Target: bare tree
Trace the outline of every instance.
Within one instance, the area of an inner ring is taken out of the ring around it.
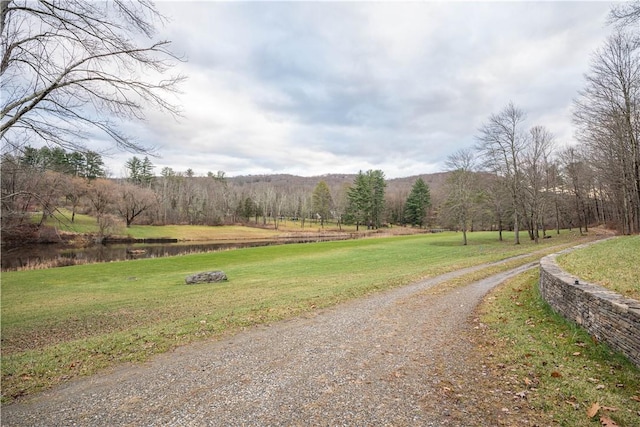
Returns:
[[[532,240],[538,243],[539,237],[539,226],[545,227],[542,223],[542,217],[545,206],[546,198],[546,194],[543,190],[545,182],[545,173],[552,148],[554,137],[544,126],[535,126],[530,129],[529,142],[523,154],[523,174],[526,209],[529,225],[529,234]]]
[[[312,208],[315,214],[320,216],[321,227],[324,227],[324,222],[330,218],[330,213],[333,206],[333,199],[332,201],[330,190],[327,184],[323,179],[317,185],[314,190],[312,194]]]
[[[483,202],[490,213],[493,220],[492,229],[497,227],[499,241],[503,241],[503,232],[510,216],[512,216],[510,212],[511,200],[510,192],[503,176],[493,174],[481,176],[481,184],[484,192]]]
[[[553,158],[546,162],[544,174],[544,190],[552,206],[552,215],[554,219],[556,234],[560,234],[562,210],[562,197],[564,189],[562,177],[557,159]]]
[[[132,225],[133,221],[141,215],[156,206],[157,200],[154,193],[151,189],[134,185],[129,183],[124,182],[119,185],[115,202],[115,207],[120,217],[125,220],[127,229]]]
[[[67,183],[65,187],[65,195],[66,201],[70,204],[71,208],[71,223],[75,222],[75,216],[78,208],[84,196],[86,196],[88,187],[87,180],[76,176],[71,176],[67,178]]]
[[[587,147],[593,166],[609,188],[617,206],[619,227],[622,232],[629,233],[640,231],[640,38],[624,32],[617,32],[609,38],[603,47],[597,51],[592,60],[590,71],[586,76],[586,86],[574,104],[574,120],[578,128],[577,139]]]
[[[121,0],[94,2],[79,0],[1,0],[0,5],[1,52],[0,71],[2,98],[0,106],[0,138],[4,144],[15,148],[28,139],[75,149],[83,148],[80,141],[86,139],[90,132],[98,130],[114,141],[119,148],[136,151],[149,150],[121,131],[116,121],[144,118],[143,109],[151,105],[174,114],[179,114],[178,108],[166,99],[166,94],[175,93],[184,76],[164,76],[178,58],[168,50],[169,41],[151,41],[146,44],[137,44],[136,39],[151,40],[154,34],[154,23],[163,18],[150,0],[131,1]]]
[[[486,123],[480,128],[477,147],[482,154],[485,167],[504,178],[510,193],[513,211],[513,222],[515,237],[515,244],[520,244],[519,233],[520,213],[522,201],[522,178],[521,165],[523,152],[527,145],[526,136],[522,129],[525,118],[525,113],[510,102],[500,113],[491,115]]]
[[[473,217],[474,205],[478,198],[478,190],[475,184],[474,172],[475,166],[475,156],[472,150],[468,149],[462,149],[449,156],[446,162],[447,167],[451,172],[446,184],[448,191],[448,197],[444,206],[447,215],[463,233],[463,245],[467,245],[467,232],[471,224]]]
[[[1,171],[2,209],[1,221],[3,238],[19,238],[21,234],[29,234],[43,224],[47,217],[57,209],[57,201],[63,189],[61,174],[22,164],[20,158],[6,153],[2,158]],[[38,225],[31,221],[33,212],[39,209],[42,214]]]
[[[104,216],[108,214],[115,200],[115,185],[112,181],[105,179],[96,179],[90,183],[87,195],[93,211],[99,222],[101,216]]]
[[[588,224],[591,218],[590,213],[589,194],[592,187],[593,174],[589,164],[583,155],[574,147],[568,147],[560,153],[560,157],[567,186],[570,194],[572,194],[574,201],[574,210],[581,235],[583,231],[588,232]]]

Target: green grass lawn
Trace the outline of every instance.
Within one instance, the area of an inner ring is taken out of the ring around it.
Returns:
[[[460,234],[448,233],[264,247],[194,255],[2,273],[2,390],[4,402],[77,376],[93,373],[102,368],[126,361],[138,361],[181,344],[236,331],[243,327],[290,317],[373,292],[464,267],[540,250],[552,251],[564,245],[584,240],[569,232],[536,245],[525,239],[521,245],[513,245],[508,232],[504,242],[498,242],[496,233],[478,232],[470,234],[470,246],[461,246]],[[230,279],[226,283],[189,286],[184,284],[184,277],[193,272],[223,269]]]
[[[165,226],[139,225],[134,224],[127,229],[123,223],[110,233],[120,236],[127,236],[138,239],[151,238],[173,238],[183,241],[248,240],[272,239],[293,233],[327,231],[339,231],[337,225],[328,223],[323,228],[317,223],[307,220],[303,229],[299,221],[284,220],[279,223],[279,230],[274,230],[272,223],[270,228],[242,226],[167,225]],[[63,208],[58,211],[51,217],[47,218],[44,224],[64,232],[90,234],[98,232],[96,217],[76,213],[74,222],[71,222],[71,211]],[[349,232],[355,232],[355,226],[341,226],[342,231]],[[33,214],[33,221],[39,221],[41,214]]]
[[[598,284],[628,297],[640,300],[640,236],[624,236],[609,240],[559,256],[557,260],[559,265],[568,272],[586,281]]]
[[[74,217],[74,221],[71,223],[72,211],[62,208],[56,212],[53,216],[46,218],[45,225],[56,228],[57,229],[63,231],[75,233],[96,233],[98,229],[96,218],[91,216],[77,213]],[[33,214],[32,219],[35,221],[40,221],[41,214]]]
[[[490,293],[479,309],[481,322],[488,327],[482,334],[482,345],[475,350],[481,355],[492,374],[486,381],[491,384],[484,385],[492,390],[500,389],[505,397],[503,405],[525,407],[536,420],[535,425],[549,425],[585,427],[598,425],[619,426],[640,426],[640,370],[604,345],[594,341],[587,332],[553,312],[540,296],[538,289],[538,271],[531,271],[508,281]],[[589,409],[594,408],[594,403],[602,407],[591,418],[586,414]],[[627,265],[625,269],[630,272],[636,265]]]
[[[255,239],[265,239],[277,237],[281,233],[275,230],[240,226],[213,226],[179,225],[156,226],[142,225],[133,225],[128,229],[123,225],[113,232],[118,235],[141,239],[146,238],[175,238],[179,240],[200,241],[227,240],[236,239],[240,240]],[[63,231],[75,233],[98,233],[96,218],[88,215],[76,214],[73,222],[71,222],[71,212],[65,209],[60,209],[54,216],[47,219],[45,224]],[[39,220],[39,215],[34,215],[34,220]]]
[[[257,228],[242,226],[213,226],[179,225],[153,226],[143,225],[133,225],[129,228],[122,231],[123,234],[139,239],[146,238],[176,238],[182,241],[199,241],[232,240],[270,239],[278,237],[281,233],[276,230]]]

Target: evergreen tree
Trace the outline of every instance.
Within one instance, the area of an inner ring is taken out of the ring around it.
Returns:
[[[404,212],[405,221],[414,226],[418,226],[422,227],[425,223],[425,219],[429,205],[430,207],[430,190],[428,186],[422,178],[418,178],[413,185],[410,193],[406,200]]]
[[[69,168],[69,172],[72,176],[76,176],[83,177],[85,174],[86,166],[85,157],[82,153],[78,152],[71,152],[67,157],[67,161]]]
[[[142,161],[136,156],[134,156],[125,163],[125,167],[127,171],[128,179],[131,182],[135,184],[141,184],[142,165]]]
[[[104,163],[100,154],[92,151],[82,152],[76,151],[68,152],[59,147],[50,148],[45,146],[39,149],[28,146],[23,149],[23,153],[20,159],[21,164],[35,168],[41,171],[49,170],[75,176],[91,179],[105,176]]]
[[[366,177],[361,170],[355,178],[353,186],[349,189],[347,194],[348,204],[345,221],[356,224],[356,230],[359,230],[360,224],[367,222],[368,214],[368,208],[371,203],[370,198],[371,195]]]
[[[84,169],[81,175],[79,175],[91,180],[98,178],[105,177],[106,173],[104,167],[104,163],[101,156],[97,153],[92,151],[88,151],[83,155],[84,159]]]
[[[141,164],[142,184],[147,185],[145,186],[150,186],[153,181],[154,177],[154,173],[155,165],[154,166],[146,155]]]
[[[134,184],[144,186],[150,186],[154,178],[153,170],[155,167],[146,156],[142,161],[137,156],[134,156],[125,163],[128,175],[128,180]]]
[[[370,220],[369,226],[373,228],[378,228],[382,225],[383,219],[386,183],[384,177],[384,173],[380,170],[371,170],[367,172],[367,177],[370,183],[371,193]]]
[[[26,146],[22,151],[22,156],[20,156],[20,163],[23,165],[39,169],[43,168],[39,150],[30,146]]]
[[[365,174],[360,170],[354,181],[354,185],[347,191],[348,205],[346,216],[346,221],[355,222],[358,230],[360,224],[367,224],[368,228],[377,228],[381,226],[384,209],[384,195],[386,184],[384,177],[384,173],[380,170],[369,170]]]

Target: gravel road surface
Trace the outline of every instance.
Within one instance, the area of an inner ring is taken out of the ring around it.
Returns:
[[[249,329],[229,338],[186,346],[156,357],[147,363],[122,367],[75,381],[2,408],[2,426],[443,426],[504,424],[500,410],[482,403],[478,393],[460,394],[461,389],[473,389],[474,381],[484,374],[472,355],[473,345],[469,339],[473,309],[489,290],[507,278],[534,266],[527,265],[442,294],[424,292],[439,283],[486,266],[469,268],[315,312],[307,316]]]

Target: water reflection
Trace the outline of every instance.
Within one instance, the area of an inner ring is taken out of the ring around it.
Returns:
[[[1,257],[1,266],[3,271],[12,270],[27,266],[43,266],[54,267],[79,264],[116,261],[146,258],[153,258],[240,248],[296,243],[300,243],[349,239],[349,235],[299,238],[282,238],[275,240],[245,241],[235,242],[208,242],[161,244],[111,244],[103,245],[99,244],[83,248],[67,247],[56,244],[35,244],[9,248],[2,246]]]

